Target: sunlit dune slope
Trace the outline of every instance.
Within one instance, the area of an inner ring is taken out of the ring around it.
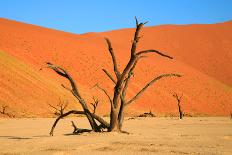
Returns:
[[[178,114],[176,100],[172,97],[173,91],[183,96],[182,105],[185,113],[206,115],[228,115],[232,108],[232,83],[231,79],[232,75],[230,69],[232,57],[231,47],[232,43],[231,22],[207,25],[185,25],[181,26],[169,25],[150,27],[145,27],[142,32],[143,37],[137,50],[152,49],[160,50],[176,59],[171,60],[155,54],[150,54],[139,62],[130,85],[127,100],[132,97],[148,82],[154,77],[164,73],[178,73],[184,76],[180,78],[172,78],[162,79],[149,88],[147,92],[138,100],[127,109],[127,114],[137,114],[151,110],[155,113],[160,115],[173,114]],[[129,58],[130,46],[133,35],[134,29],[126,29],[100,33],[90,33],[78,35],[17,22],[5,19],[0,19],[0,49],[26,65],[30,67],[30,72],[35,72],[37,76],[45,80],[31,79],[32,82],[37,82],[40,87],[36,85],[23,85],[24,89],[33,90],[42,87],[47,87],[46,91],[41,92],[42,97],[32,98],[28,97],[31,92],[26,90],[19,98],[23,103],[17,105],[13,94],[22,90],[17,87],[13,90],[7,88],[12,85],[8,82],[0,86],[1,94],[0,101],[4,99],[4,103],[9,104],[14,104],[16,107],[29,106],[32,101],[34,106],[27,112],[40,116],[49,114],[49,109],[42,108],[41,103],[45,104],[43,97],[48,101],[58,100],[59,96],[66,99],[71,102],[75,101],[71,94],[62,88],[59,84],[64,83],[68,86],[68,83],[62,78],[47,69],[39,70],[44,64],[44,62],[51,62],[66,68],[74,77],[88,102],[91,102],[92,96],[97,96],[101,102],[97,113],[108,114],[109,104],[106,97],[97,89],[92,87],[97,83],[108,90],[112,95],[113,84],[105,75],[102,71],[102,67],[106,69],[113,75],[111,58],[107,49],[104,37],[107,37],[111,39],[119,65],[119,69],[122,70]],[[7,90],[12,99],[5,99],[2,92]],[[9,77],[12,81],[17,77],[1,76],[1,81],[6,81]],[[1,60],[0,67],[5,68],[10,67],[3,61]],[[10,65],[14,70],[18,70],[16,65]],[[35,113],[38,107],[41,109],[41,113]],[[19,73],[23,76],[28,69]],[[22,76],[22,80],[27,80],[27,77]],[[16,86],[20,86],[20,82],[16,82]],[[61,94],[67,94],[64,98]]]
[[[44,77],[39,72],[32,68],[30,66],[3,52],[0,52],[0,71],[1,69],[0,76],[0,106],[7,106],[5,112],[11,117],[32,117],[41,116],[45,117],[49,116],[53,116],[52,113],[54,110],[48,104],[55,105],[60,104],[60,100],[65,103],[68,97],[67,93],[62,89],[61,89],[59,85],[51,80]],[[69,107],[74,107],[74,101],[70,99]]]

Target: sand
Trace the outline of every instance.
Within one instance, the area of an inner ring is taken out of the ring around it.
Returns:
[[[64,79],[56,75],[53,71],[45,69],[41,71],[40,68],[48,61],[61,66],[68,70],[75,80],[82,95],[85,99],[87,103],[91,103],[93,96],[97,97],[100,101],[98,113],[105,115],[109,112],[109,105],[107,97],[97,89],[92,88],[97,83],[108,91],[112,97],[113,91],[113,84],[102,71],[103,68],[107,70],[113,75],[113,68],[111,60],[104,37],[110,38],[119,64],[119,70],[122,70],[129,58],[131,43],[133,36],[134,29],[125,29],[101,33],[73,34],[9,20],[0,18],[0,107],[7,104],[8,108],[7,111],[13,114],[17,117],[49,117],[52,113],[48,104],[56,105],[59,104],[59,98],[70,103],[70,107],[78,108],[74,96],[60,85],[63,84],[69,87],[69,83]],[[228,116],[232,108],[232,90],[231,86],[232,82],[232,72],[231,68],[232,52],[232,21],[219,24],[193,25],[168,25],[149,27],[144,27],[141,33],[142,38],[137,50],[156,49],[175,58],[172,60],[167,59],[154,54],[149,54],[147,58],[140,61],[134,73],[134,76],[128,88],[127,99],[131,99],[144,85],[158,75],[166,73],[178,73],[184,76],[180,78],[172,78],[160,80],[147,90],[137,101],[128,108],[127,113],[133,115],[137,115],[142,113],[151,111],[157,115],[176,114],[178,113],[176,101],[173,97],[173,93],[183,94],[182,102],[182,106],[185,113],[193,115],[222,116]]]
[[[88,123],[84,117],[80,117],[76,118],[69,118],[62,120],[56,129],[53,137],[48,136],[49,130],[55,118],[41,118],[19,119],[0,119],[0,155],[22,155],[31,154],[35,155],[48,154],[60,155],[73,154],[141,154],[171,154],[188,154],[211,155],[232,155],[232,120],[226,117],[191,117],[180,120],[177,118],[162,117],[158,118],[139,118],[127,120],[129,119],[127,118],[124,124],[124,130],[128,131],[131,134],[109,133],[86,133],[79,135],[72,135],[72,129],[70,121],[74,120],[78,127],[88,128]]]

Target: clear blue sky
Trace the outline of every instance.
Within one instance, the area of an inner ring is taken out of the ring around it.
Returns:
[[[134,27],[134,16],[136,16],[142,21],[149,21],[148,26],[167,24],[180,24],[203,23],[214,23],[232,20],[232,0],[0,0],[0,17],[6,18],[42,26],[75,33],[97,32],[130,27]]]

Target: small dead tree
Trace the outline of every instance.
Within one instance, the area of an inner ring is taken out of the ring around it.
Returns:
[[[232,112],[230,112],[230,119],[232,119]]]
[[[16,116],[8,112],[6,112],[6,109],[8,109],[8,106],[4,105],[1,106],[2,108],[0,112],[2,115],[5,115],[9,117],[14,117]]]
[[[175,94],[174,92],[173,97],[176,98],[178,107],[179,114],[179,118],[182,119],[183,117],[183,113],[181,105],[181,99],[183,95],[183,93],[180,97],[176,92]]]
[[[85,115],[87,118],[93,131],[98,132],[102,131],[102,128],[106,128],[109,132],[113,131],[117,131],[121,132],[123,122],[124,118],[124,114],[125,108],[133,103],[152,85],[159,80],[164,78],[171,77],[181,77],[181,75],[172,73],[159,75],[160,76],[155,77],[143,87],[141,89],[135,96],[128,100],[126,97],[127,90],[134,74],[134,70],[138,62],[146,55],[150,53],[156,54],[165,58],[172,59],[172,57],[165,54],[159,51],[151,49],[141,51],[137,51],[137,44],[141,38],[139,34],[142,28],[147,22],[143,23],[138,22],[136,17],[136,27],[131,47],[130,54],[130,58],[127,64],[123,70],[119,71],[118,65],[111,42],[108,38],[105,38],[106,43],[112,60],[115,77],[109,74],[109,72],[105,69],[102,70],[106,75],[114,84],[114,88],[113,97],[110,96],[108,92],[104,89],[98,86],[104,93],[108,97],[110,106],[110,123],[107,122],[99,116],[94,113],[91,113],[88,106],[87,106],[86,102],[80,93],[77,85],[71,76],[66,70],[59,66],[57,66],[49,62],[46,63],[48,68],[52,69],[54,71],[59,75],[65,78],[70,81],[71,88],[67,87],[63,85],[62,86],[73,94],[79,102],[82,107],[83,111],[72,110],[59,116],[54,123],[51,130],[50,135],[53,135],[53,131],[58,121],[62,118],[67,116],[71,114],[78,114]],[[97,122],[101,124],[99,126]]]
[[[94,102],[90,103],[93,107],[93,114],[95,114],[97,107],[99,103],[99,101],[96,97],[92,96],[94,97],[92,98]]]
[[[6,114],[6,109],[9,107],[5,105],[2,105],[2,111],[1,109],[0,113],[4,115]]]
[[[55,106],[54,106],[50,104],[48,104],[48,105],[55,110],[54,113],[56,116],[59,116],[64,114],[64,110],[66,109],[68,105],[68,101],[64,102],[63,100],[62,102],[60,98],[59,100],[59,104]]]
[[[142,114],[141,114],[137,117],[155,117],[155,116],[151,111],[150,109],[150,112],[146,112]]]

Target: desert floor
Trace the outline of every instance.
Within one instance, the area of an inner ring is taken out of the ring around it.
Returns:
[[[128,131],[131,134],[113,133],[84,133],[80,135],[72,135],[72,127],[70,121],[73,119],[78,127],[88,128],[88,123],[86,119],[82,117],[76,118],[68,118],[60,121],[56,129],[53,138],[48,135],[50,128],[54,121],[54,118],[41,118],[19,119],[0,119],[0,155],[17,155],[26,154],[41,155],[52,154],[56,155],[71,154],[152,154],[197,154],[204,155],[221,154],[232,155],[232,120],[225,117],[191,117],[180,120],[177,118],[162,117],[158,118],[142,118],[130,119],[126,118],[124,125],[124,130]]]

